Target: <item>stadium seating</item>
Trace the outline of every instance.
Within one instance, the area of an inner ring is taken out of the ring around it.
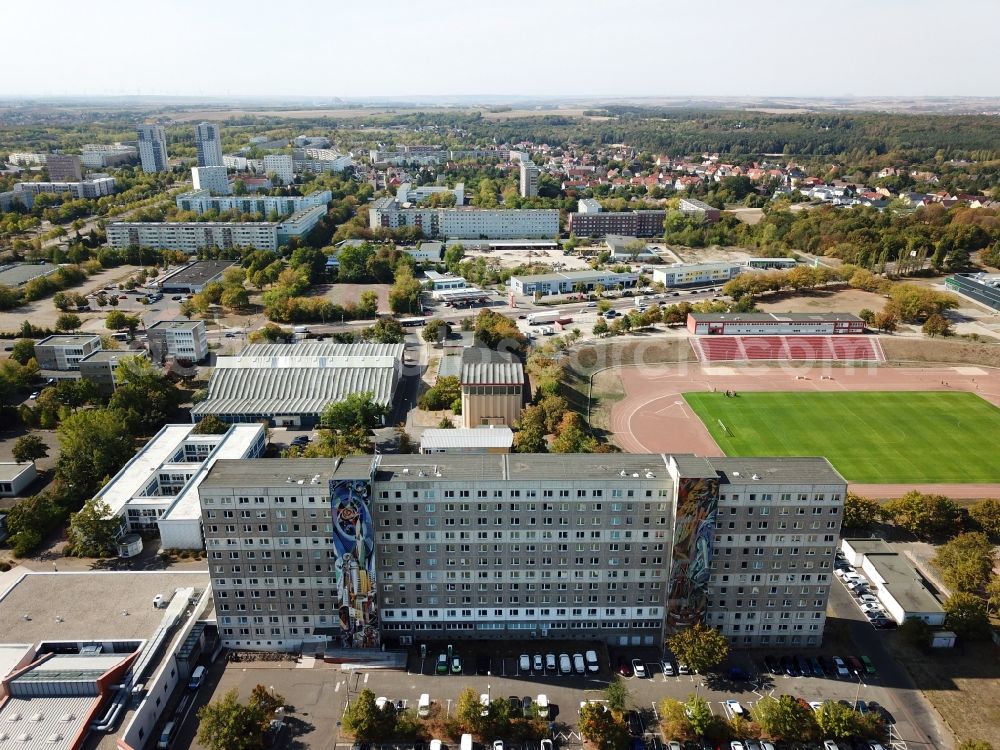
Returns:
[[[703,362],[740,361],[884,361],[885,357],[876,338],[867,336],[814,336],[795,335],[791,336],[700,336],[693,339],[694,349]]]

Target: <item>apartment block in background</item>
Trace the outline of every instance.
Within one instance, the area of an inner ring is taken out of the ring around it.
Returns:
[[[165,129],[158,125],[145,124],[137,126],[138,147],[142,170],[147,173],[163,172],[169,170]]]
[[[49,180],[53,182],[74,182],[81,181],[83,177],[83,165],[80,157],[73,155],[51,154],[47,156],[46,163],[49,174]]]
[[[198,167],[223,167],[223,159],[220,130],[218,125],[208,122],[202,122],[196,126],[195,139]]]

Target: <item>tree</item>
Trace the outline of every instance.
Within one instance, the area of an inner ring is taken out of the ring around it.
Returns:
[[[859,316],[865,324],[866,326],[870,326],[873,324],[876,314],[875,312],[868,308],[864,308],[859,312]]]
[[[456,274],[459,273],[459,267],[465,255],[463,245],[454,244],[446,248],[443,259],[445,265],[449,271]]]
[[[892,312],[884,310],[875,314],[872,323],[877,330],[891,333],[896,330],[898,323],[898,317]]]
[[[32,434],[28,434],[18,438],[13,447],[12,454],[15,461],[19,463],[23,463],[35,461],[48,455],[48,447],[40,437]]]
[[[609,327],[606,321],[603,317],[599,317],[593,327],[592,333],[596,336],[605,336],[609,331]]]
[[[629,739],[628,731],[624,723],[615,713],[599,703],[586,703],[580,710],[580,716],[578,724],[580,731],[584,738],[599,748],[607,748],[611,750],[624,750],[628,747]]]
[[[180,393],[173,383],[164,378],[156,368],[143,356],[122,357],[115,370],[116,388],[109,402],[109,408],[122,413],[132,431],[144,434],[150,434],[167,422],[170,416],[180,403],[181,397]]]
[[[399,321],[394,318],[386,317],[382,317],[377,320],[373,326],[364,329],[362,333],[362,338],[385,344],[398,344],[403,342],[405,335],[405,331]]]
[[[483,724],[481,713],[482,709],[478,694],[471,688],[465,688],[459,695],[456,702],[456,714],[458,721],[462,724],[464,728],[476,733]]]
[[[1000,539],[1000,500],[993,498],[988,498],[975,502],[969,509],[969,514],[982,531],[988,535],[991,539],[996,540]]]
[[[760,727],[762,733],[775,740],[794,741],[805,740],[816,736],[816,727],[817,719],[811,709],[802,705],[791,695],[782,695],[777,698],[770,695],[763,698],[754,705],[751,711],[754,720]]]
[[[705,736],[709,729],[715,722],[715,717],[706,700],[697,695],[690,695],[685,705],[685,715],[689,719],[692,730],[696,736],[701,737]]]
[[[208,414],[201,419],[195,426],[193,430],[193,434],[225,434],[232,426],[213,414]]]
[[[220,304],[224,307],[230,310],[244,310],[250,307],[250,302],[248,292],[241,286],[238,287],[234,286],[225,289],[222,294],[220,300]]]
[[[832,700],[823,701],[819,711],[815,713],[815,720],[821,730],[824,737],[831,737],[837,739],[846,738],[858,735],[860,714],[852,708]]]
[[[587,434],[583,419],[577,412],[566,412],[560,422],[551,445],[551,450],[556,453],[593,453],[597,444],[595,439]]]
[[[11,351],[10,358],[22,365],[27,365],[30,360],[35,358],[34,343],[33,339],[23,338],[15,342]]]
[[[677,738],[683,740],[690,739],[697,736],[702,736],[702,732],[698,732],[694,727],[692,719],[687,715],[691,707],[674,698],[667,698],[660,701],[657,707],[659,716],[659,726],[664,735],[669,738]]]
[[[605,697],[608,707],[613,710],[623,712],[630,701],[630,695],[627,687],[624,682],[616,675],[605,690]]]
[[[987,584],[984,591],[986,598],[988,612],[994,614],[1000,611],[1000,575],[993,575]]]
[[[972,593],[982,590],[989,580],[994,566],[994,548],[986,535],[980,532],[972,532],[959,535],[938,548],[932,562],[941,569],[944,582],[951,591]]]
[[[914,490],[901,497],[891,500],[882,506],[882,516],[893,521],[896,525],[921,538],[928,538],[953,534],[960,522],[961,514],[959,506],[950,499],[940,495],[924,494]]]
[[[365,290],[360,296],[359,302],[357,306],[357,313],[359,318],[373,318],[377,315],[378,309],[378,295],[375,291],[369,290]]]
[[[545,416],[543,410],[536,406],[528,406],[523,410],[517,425],[517,429],[514,435],[513,445],[515,452],[526,453],[543,453],[547,451]]]
[[[224,694],[222,699],[202,706],[197,713],[199,724],[197,739],[200,744],[211,750],[257,750],[263,747],[263,734],[269,724],[270,716],[257,706],[240,704],[238,690],[234,688]]]
[[[441,343],[451,335],[451,325],[447,322],[441,319],[432,319],[425,324],[421,333],[421,336],[424,341],[430,343]]]
[[[456,399],[461,399],[461,384],[458,376],[443,376],[438,378],[437,382],[422,395],[419,401],[419,408],[432,411],[450,408]]]
[[[845,500],[843,520],[843,526],[847,528],[868,528],[874,525],[880,516],[881,506],[878,501],[848,492]]]
[[[950,321],[941,315],[936,313],[929,317],[924,323],[921,330],[924,334],[932,337],[937,336],[949,336],[953,333]]]
[[[363,689],[348,707],[344,714],[343,723],[346,730],[354,735],[357,740],[370,740],[379,738],[386,721],[385,713],[377,708],[375,694],[369,689]]]
[[[728,654],[728,643],[726,639],[719,631],[697,622],[695,625],[682,629],[667,639],[670,649],[679,662],[687,665],[696,673],[705,674],[711,669],[724,661]]]
[[[931,628],[924,620],[917,618],[907,618],[900,625],[898,631],[901,638],[909,645],[914,648],[924,649],[930,646]]]
[[[402,264],[397,266],[395,280],[389,292],[389,306],[392,311],[398,313],[415,313],[420,311],[420,299],[423,289],[421,283],[414,278],[412,271],[408,265]]]
[[[55,329],[59,331],[70,331],[78,329],[82,325],[82,321],[78,315],[71,313],[63,313],[58,316],[55,323]]]
[[[988,638],[990,630],[985,601],[977,596],[969,593],[956,592],[945,603],[946,625],[960,637],[970,640],[979,640]]]
[[[369,391],[351,394],[341,401],[328,404],[324,409],[321,415],[321,424],[325,427],[339,431],[345,431],[355,427],[368,431],[383,424],[383,420],[387,416],[389,409],[375,401],[373,392]]]
[[[105,502],[93,497],[85,503],[79,512],[71,514],[69,527],[67,533],[69,554],[81,557],[101,558],[115,554],[117,533],[121,526],[121,519],[112,514],[110,506]]]
[[[93,495],[105,478],[113,476],[134,454],[133,438],[122,428],[120,415],[108,409],[89,409],[75,412],[63,419],[57,430],[61,448],[56,467],[56,476],[67,489],[71,497],[81,501]]]

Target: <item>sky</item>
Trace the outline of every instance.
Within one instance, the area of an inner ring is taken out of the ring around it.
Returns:
[[[995,54],[996,29],[1000,27],[1000,0],[540,0],[295,0],[286,3],[269,0],[62,0],[17,2],[3,1],[4,51],[8,74],[0,78],[0,95],[22,97],[115,95],[339,97],[443,97],[463,95],[545,97],[688,96],[1000,96]]]

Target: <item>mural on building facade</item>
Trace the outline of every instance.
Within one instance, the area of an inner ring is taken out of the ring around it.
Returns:
[[[371,487],[369,481],[364,479],[330,480],[333,526],[332,541],[336,557],[335,564],[341,646],[373,648],[380,645],[377,598],[374,531],[371,508]]]
[[[668,589],[666,626],[668,633],[702,621],[707,607],[711,557],[718,503],[719,480],[712,478],[682,478],[677,481],[677,498],[671,572]]]

